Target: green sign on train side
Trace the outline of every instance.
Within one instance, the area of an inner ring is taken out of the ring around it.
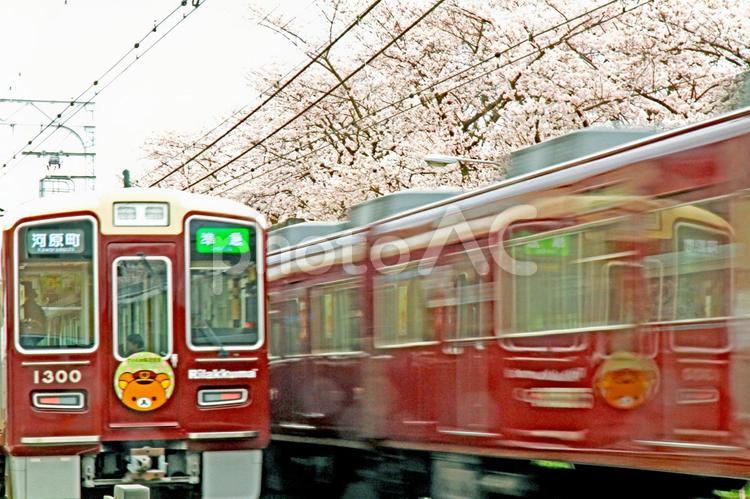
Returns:
[[[567,256],[570,254],[571,244],[571,237],[568,235],[560,235],[552,237],[533,241],[523,245],[524,251],[525,254],[531,256]]]
[[[241,254],[250,252],[250,229],[240,227],[234,228],[202,227],[197,230],[196,235],[196,252],[204,254],[220,253],[225,254]]]

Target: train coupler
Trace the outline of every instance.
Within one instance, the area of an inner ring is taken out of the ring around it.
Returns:
[[[161,480],[166,477],[167,471],[167,465],[164,448],[141,447],[130,450],[130,454],[127,459],[127,472],[124,478],[124,482]]]

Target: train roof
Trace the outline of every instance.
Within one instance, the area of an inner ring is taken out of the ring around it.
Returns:
[[[163,189],[124,188],[113,190],[66,194],[30,201],[17,206],[0,219],[0,227],[4,230],[12,227],[21,219],[54,214],[63,215],[91,211],[98,213],[103,224],[110,222],[114,202],[164,202],[183,207],[183,212],[198,211],[214,213],[218,216],[242,217],[252,219],[262,228],[267,228],[266,218],[256,210],[232,200],[203,195]],[[156,231],[164,228],[151,228]]]
[[[513,177],[471,191],[460,193],[395,214],[380,219],[361,226],[349,226],[346,230],[327,234],[313,240],[306,240],[297,244],[275,249],[268,254],[278,254],[350,235],[371,227],[377,233],[381,234],[422,224],[440,217],[449,206],[462,212],[481,207],[488,213],[475,213],[476,217],[489,215],[492,210],[497,210],[499,201],[538,190],[551,188],[615,169],[619,167],[694,148],[741,135],[750,131],[750,106],[713,118],[679,128],[650,135],[646,134],[641,138],[603,150]]]

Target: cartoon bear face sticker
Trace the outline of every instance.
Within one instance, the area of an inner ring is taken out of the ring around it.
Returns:
[[[653,395],[658,388],[659,380],[659,370],[651,358],[639,356],[631,352],[615,352],[606,360],[601,365],[595,378],[594,384],[599,394],[606,403],[612,407],[626,410],[635,409],[646,403]]]
[[[133,372],[125,372],[120,375],[118,379],[118,384],[122,392],[121,400],[128,408],[138,411],[149,411],[154,410],[162,406],[167,400],[167,390],[171,384],[171,380],[169,375],[165,373],[159,373],[149,370],[140,370]]]
[[[632,409],[638,407],[644,403],[651,392],[650,387],[653,381],[650,373],[631,369],[619,369],[619,370],[607,372],[602,377],[599,383],[599,387],[600,391],[607,402],[614,407],[625,409]]]

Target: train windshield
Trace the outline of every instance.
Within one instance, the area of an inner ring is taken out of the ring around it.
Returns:
[[[122,257],[115,260],[116,284],[116,301],[117,307],[116,322],[117,354],[119,358],[125,358],[137,352],[151,352],[165,357],[170,353],[171,305],[171,288],[169,262],[166,258],[139,256],[137,257]]]
[[[17,323],[16,332],[18,343],[25,350],[66,349],[88,349],[95,345],[95,317],[96,301],[95,290],[94,233],[93,222],[89,220],[23,225],[17,232],[18,263],[16,297]]]
[[[208,219],[192,219],[189,224],[190,336],[190,344],[197,348],[254,347],[260,342],[258,318],[259,311],[258,276],[256,254],[256,231],[252,225]]]
[[[677,261],[677,284],[676,319],[696,319],[714,317],[723,317],[729,315],[731,273],[729,235],[723,231],[693,223],[681,222],[676,225]]]

